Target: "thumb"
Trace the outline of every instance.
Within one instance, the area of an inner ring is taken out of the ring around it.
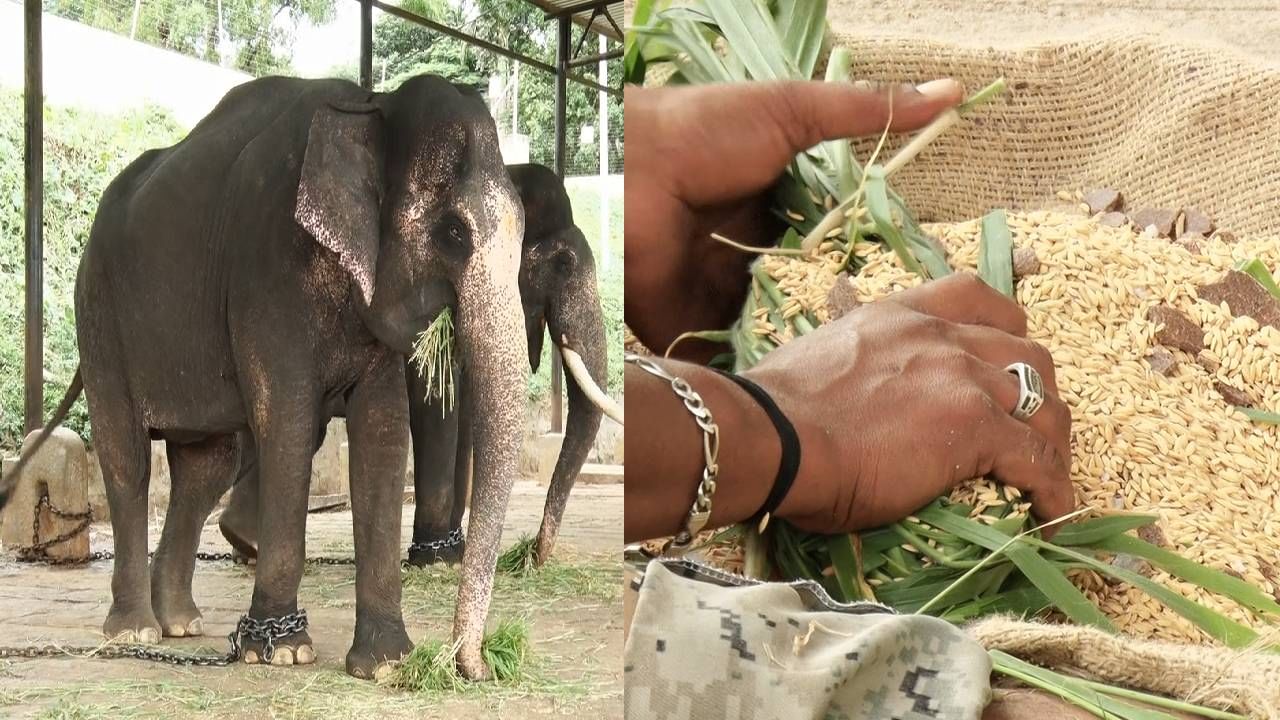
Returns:
[[[787,81],[713,85],[672,89],[664,104],[670,109],[668,135],[672,175],[670,179],[682,199],[691,206],[698,207],[739,199],[770,187],[796,154],[827,140],[861,136],[882,132],[887,124],[892,131],[916,130],[963,99],[963,88],[954,80],[942,79],[915,86],[908,85],[875,87],[865,83]]]

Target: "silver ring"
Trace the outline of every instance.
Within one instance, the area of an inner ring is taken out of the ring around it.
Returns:
[[[1016,419],[1026,421],[1040,409],[1044,401],[1043,380],[1036,369],[1025,363],[1017,362],[1005,367],[1006,371],[1017,376],[1020,384],[1018,400],[1012,412],[1012,416]]]

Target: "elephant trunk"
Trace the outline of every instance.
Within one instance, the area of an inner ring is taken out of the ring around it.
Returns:
[[[457,666],[465,678],[480,680],[489,675],[481,654],[481,641],[489,607],[502,528],[513,483],[517,473],[528,378],[520,298],[517,283],[518,239],[509,254],[504,246],[473,262],[473,269],[458,284],[457,338],[467,370],[465,392],[471,407],[475,454],[471,510],[454,622],[454,640],[458,647]]]
[[[568,414],[564,438],[550,482],[542,520],[535,544],[534,563],[539,566],[546,562],[552,552],[569,495],[594,442],[603,414],[601,404],[591,398],[597,393],[611,403],[604,391],[607,381],[607,349],[600,300],[593,269],[588,258],[548,310],[548,326],[552,339],[565,356],[567,373]]]

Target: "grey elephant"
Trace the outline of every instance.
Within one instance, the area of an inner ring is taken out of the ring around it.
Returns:
[[[607,377],[607,349],[592,252],[581,230],[574,224],[571,202],[560,177],[550,168],[536,164],[508,165],[508,171],[524,206],[525,228],[520,271],[520,288],[531,368],[537,372],[547,331],[566,358],[569,404],[565,435],[551,479],[534,553],[534,564],[541,565],[551,554],[569,494],[589,452],[605,409],[619,421],[621,414],[600,388]],[[432,399],[413,361],[406,362],[415,492],[415,522],[408,560],[415,565],[461,562],[465,544],[462,529],[471,454],[469,430],[474,421],[464,382],[452,408]],[[256,453],[242,452],[241,468],[226,510],[219,519],[221,532],[237,551],[247,557],[256,557],[259,497]],[[455,369],[465,376],[465,368]]]
[[[499,155],[496,128],[481,99],[435,76],[418,76],[389,93],[371,93],[348,81],[263,78],[236,87],[179,144],[143,153],[106,189],[82,258],[75,299],[81,368],[59,411],[64,415],[83,382],[110,509],[116,551],[106,635],[144,640],[202,633],[202,619],[191,594],[193,560],[201,525],[239,466],[237,432],[251,434],[258,454],[264,516],[250,621],[286,620],[280,634],[263,624],[244,644],[246,662],[312,663],[315,649],[296,612],[303,565],[308,486],[315,439],[339,405],[347,415],[356,565],[356,621],[346,669],[366,678],[412,649],[402,620],[399,568],[400,508],[410,434],[403,356],[443,306],[455,307],[458,349],[468,368],[465,392],[474,410],[475,482],[454,626],[458,669],[469,679],[487,676],[480,648],[505,510],[517,465],[527,373],[518,274],[523,225],[523,208]],[[150,439],[166,440],[173,485],[166,523],[148,575],[146,506]],[[0,496],[7,497],[18,472],[0,483]]]

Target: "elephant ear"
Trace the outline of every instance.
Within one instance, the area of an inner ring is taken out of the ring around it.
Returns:
[[[369,103],[334,103],[318,108],[312,118],[297,196],[295,220],[321,244],[336,253],[342,266],[355,281],[366,304],[372,301],[380,235],[380,209],[384,184],[382,166],[383,151],[382,118],[377,108]]]

